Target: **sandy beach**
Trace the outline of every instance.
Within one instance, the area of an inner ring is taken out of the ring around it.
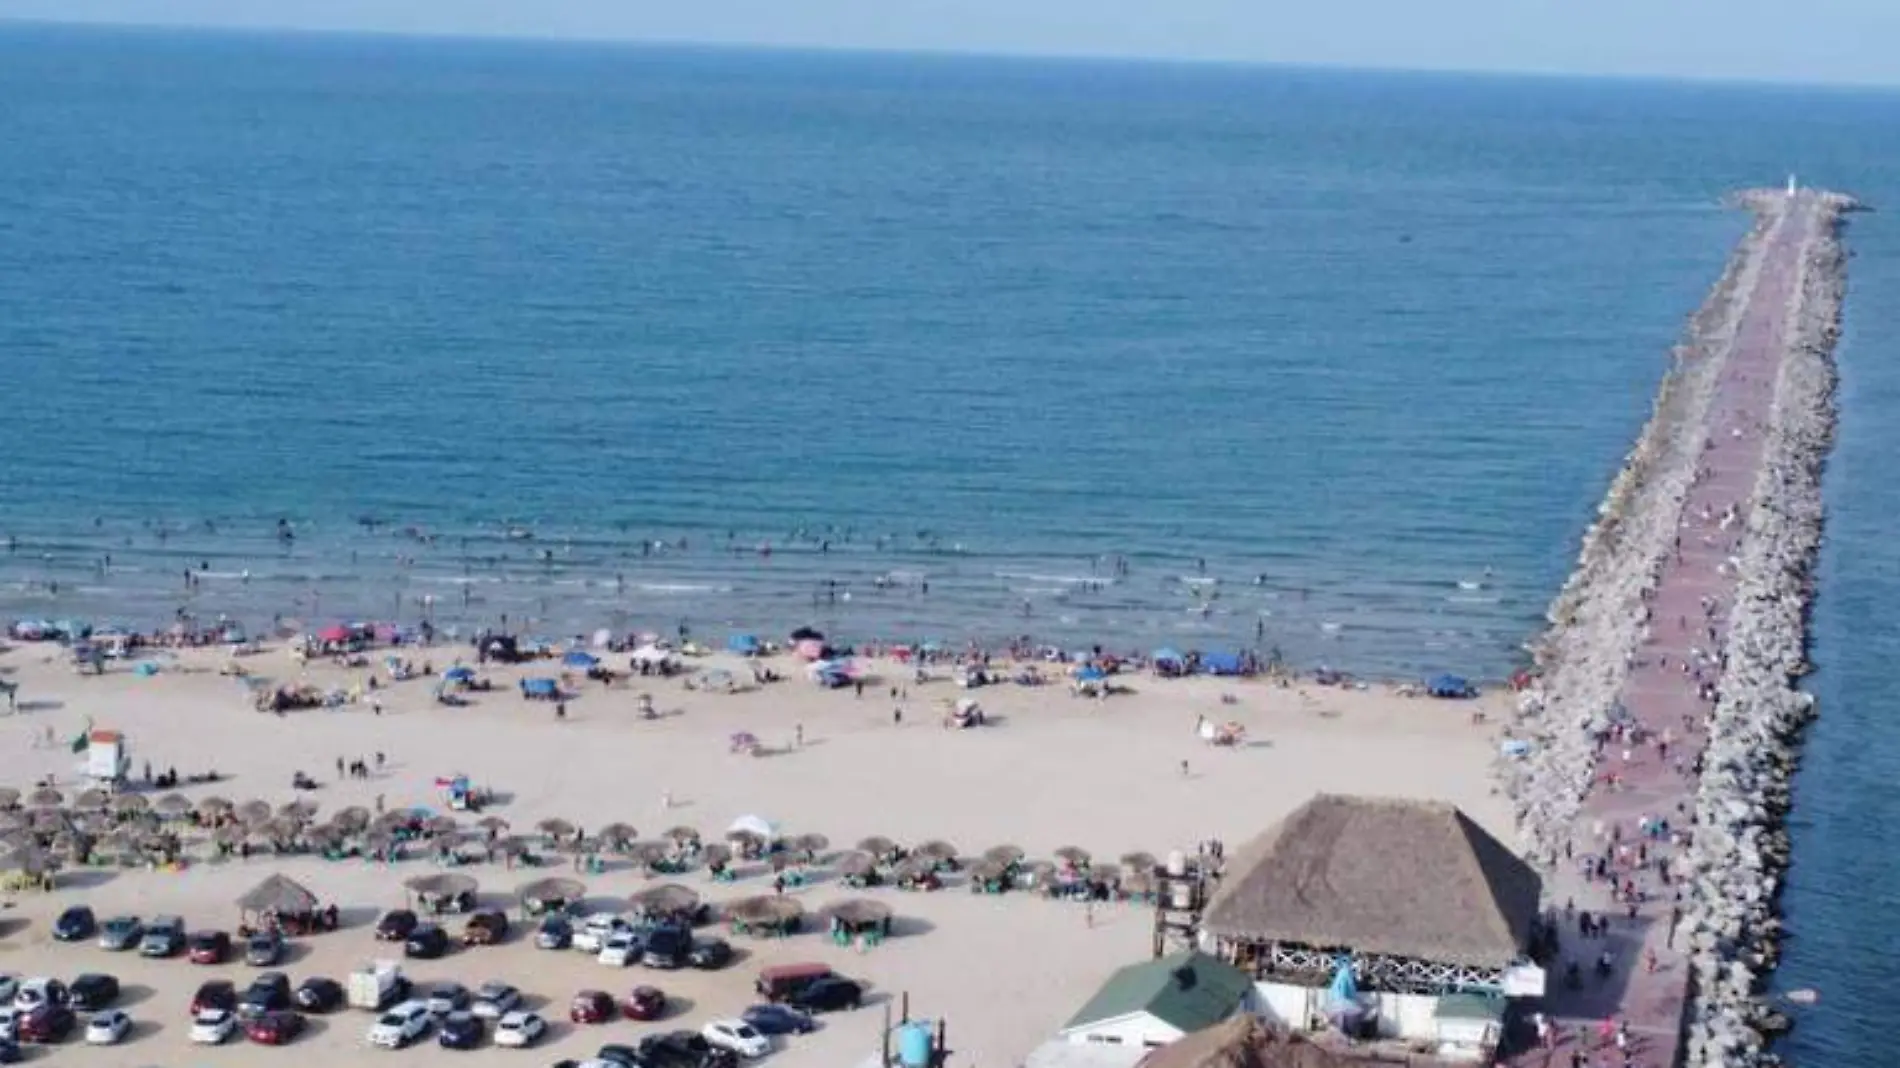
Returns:
[[[425,678],[380,691],[380,715],[366,702],[281,716],[254,711],[241,683],[217,674],[223,653],[188,653],[173,671],[142,679],[120,665],[102,677],[77,677],[56,646],[24,644],[0,655],[22,710],[0,722],[0,783],[26,788],[50,774],[75,793],[75,757],[63,744],[89,723],[127,734],[135,774],[218,770],[222,783],[184,788],[187,796],[290,802],[294,770],[316,777],[320,806],[444,807],[436,778],[459,772],[502,795],[493,811],[522,831],[551,816],[589,827],[624,820],[648,836],[683,822],[716,839],[741,814],[763,815],[786,833],[823,832],[838,850],[872,833],[909,843],[946,838],[968,854],[1012,842],[1036,858],[1073,843],[1103,858],[1248,837],[1321,790],[1436,799],[1453,802],[1502,837],[1512,816],[1487,774],[1512,697],[1500,691],[1471,702],[1440,702],[1394,692],[1240,680],[1131,678],[1135,692],[1100,701],[1072,698],[1062,685],[977,690],[991,725],[958,732],[941,727],[942,702],[965,694],[948,681],[906,685],[907,699],[893,700],[889,682],[825,691],[801,678],[734,695],[686,691],[678,680],[636,679],[610,689],[588,683],[559,720],[550,704],[521,700],[512,680],[547,667],[484,669],[499,687],[462,709],[439,706]],[[869,983],[877,1001],[908,991],[917,1014],[948,1019],[951,1044],[964,1066],[1013,1064],[1055,1031],[1112,969],[1148,955],[1152,913],[1130,904],[1091,909],[1022,895],[974,896],[958,881],[934,894],[869,891],[897,909],[897,937],[861,955],[811,932],[773,942],[733,939],[742,957],[724,972],[614,972],[575,952],[540,952],[519,938],[412,967],[416,979],[509,980],[534,996],[556,1027],[542,1050],[467,1053],[478,1062],[548,1063],[661,1028],[694,1027],[752,1004],[750,981],[760,966],[816,958]],[[60,1050],[60,1059],[81,1064],[167,1063],[187,1055],[187,1001],[198,983],[220,974],[243,980],[251,969],[149,961],[49,939],[51,918],[81,900],[104,915],[179,912],[193,929],[236,926],[235,897],[273,871],[289,874],[344,910],[345,930],[300,940],[288,973],[340,977],[378,952],[367,926],[380,910],[403,905],[402,879],[438,869],[426,858],[393,864],[256,857],[224,862],[195,861],[182,873],[70,871],[53,894],[19,894],[9,903],[0,972],[65,976],[98,969],[119,975],[139,1030],[126,1048]],[[780,1046],[771,1059],[786,1066],[855,1064],[875,1049],[882,1012],[831,1015],[818,1033]],[[677,1005],[664,1022],[576,1027],[565,1022],[568,998],[588,986],[621,994],[641,981],[661,984]],[[339,1064],[361,1049],[368,1016],[351,1011],[315,1019],[297,1049],[311,1066]],[[359,684],[366,671],[316,663],[302,669],[280,648],[246,660],[252,673],[327,687]],[[568,867],[511,872],[499,864],[461,868],[481,880],[484,901],[511,905],[518,884]],[[624,865],[586,879],[591,897],[615,905],[650,882]],[[771,891],[769,875],[754,865],[733,885],[715,886],[698,870],[680,879],[715,900]],[[1245,745],[1214,749],[1194,734],[1199,717],[1246,725]],[[851,892],[824,876],[796,893],[810,911]],[[337,760],[387,760],[369,780],[337,780]],[[429,1044],[389,1056],[392,1063],[436,1063],[459,1056]],[[727,740],[740,730],[757,735],[771,756],[733,754]],[[196,1064],[262,1056],[233,1047],[191,1053]],[[465,648],[426,651],[439,672]],[[663,714],[649,721],[635,711],[644,692]],[[894,663],[872,669],[907,679]]]

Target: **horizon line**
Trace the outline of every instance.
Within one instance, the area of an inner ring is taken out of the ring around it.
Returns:
[[[1720,88],[1800,90],[1833,93],[1891,94],[1900,91],[1900,82],[1831,81],[1690,74],[1574,71],[1525,68],[1480,68],[1367,65],[1310,61],[1180,56],[1090,51],[1064,52],[761,42],[612,35],[588,37],[554,33],[496,33],[479,31],[356,29],[300,26],[41,18],[0,15],[0,32],[18,28],[266,38],[279,37],[580,46],[680,51],[743,52],[822,56],[992,60],[1027,63],[1091,63],[1145,66],[1399,76],[1551,81],[1582,81]]]

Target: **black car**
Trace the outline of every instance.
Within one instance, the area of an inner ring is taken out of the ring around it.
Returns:
[[[375,939],[385,941],[406,941],[411,933],[421,924],[414,911],[406,910],[391,910],[379,919],[374,930]]]
[[[246,963],[253,967],[270,967],[279,963],[285,952],[286,943],[281,933],[274,931],[262,931],[250,935],[245,944],[244,954]]]
[[[641,1041],[636,1051],[640,1062],[650,1068],[735,1068],[739,1058],[733,1051],[711,1045],[700,1033],[683,1030],[648,1036]]]
[[[120,983],[114,976],[100,973],[87,973],[74,978],[69,987],[70,1005],[77,1011],[92,1012],[101,1010],[111,1005],[120,995]]]
[[[808,1014],[784,1004],[762,1003],[747,1008],[739,1018],[763,1035],[806,1034],[816,1029],[816,1021]]]
[[[449,949],[450,941],[446,931],[438,925],[426,924],[416,927],[405,940],[404,948],[405,956],[417,959],[434,959],[443,956]]]
[[[321,1013],[332,1011],[341,1005],[344,999],[344,990],[341,984],[331,979],[319,976],[307,978],[293,991],[292,998],[298,1008],[306,1012]]]
[[[233,983],[228,980],[212,980],[201,984],[190,1003],[189,1012],[192,1017],[209,1010],[221,1010],[234,1013],[237,1006],[237,993]]]
[[[823,1012],[844,1009],[858,1009],[862,1003],[863,987],[856,981],[833,975],[819,978],[792,991],[784,1002],[795,1008],[808,1012]]]
[[[622,1044],[609,1044],[601,1046],[595,1055],[595,1059],[610,1062],[628,1068],[645,1068],[644,1062],[640,1058],[639,1053],[634,1047]]]
[[[722,939],[707,939],[694,944],[688,954],[688,961],[694,968],[704,970],[717,970],[725,967],[731,962],[733,955],[730,945]]]
[[[97,929],[97,922],[91,907],[81,905],[68,908],[59,915],[52,927],[52,935],[55,940],[68,942],[84,940],[93,936]]]
[[[660,926],[647,933],[640,962],[646,967],[660,969],[677,969],[685,964],[692,946],[692,939],[689,931],[675,926]]]
[[[476,1048],[481,1042],[484,1031],[483,1021],[468,1011],[455,1011],[438,1020],[437,1039],[440,1046],[448,1049],[465,1050]]]
[[[265,972],[257,975],[239,1001],[238,1014],[242,1017],[257,1016],[271,1011],[287,1009],[292,1006],[292,993],[288,977],[280,972]]]
[[[0,1064],[11,1064],[19,1062],[23,1057],[17,1041],[10,1038],[0,1037]]]

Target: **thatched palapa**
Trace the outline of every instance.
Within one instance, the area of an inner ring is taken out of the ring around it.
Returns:
[[[1321,794],[1237,851],[1204,915],[1203,930],[1229,943],[1280,943],[1486,968],[1506,967],[1528,945],[1539,902],[1540,879],[1527,864],[1453,806],[1441,803],[1361,798]]]
[[[306,914],[315,911],[318,902],[316,895],[294,880],[280,874],[272,874],[237,899],[237,905],[243,911],[253,913],[275,912],[284,915]]]
[[[1140,1068],[1352,1068],[1368,1063],[1318,1046],[1297,1036],[1281,1033],[1265,1026],[1258,1016],[1243,1012],[1211,1027],[1196,1031],[1149,1054],[1141,1063]]]
[[[832,903],[824,907],[820,914],[829,918],[834,918],[848,926],[857,927],[881,923],[890,920],[894,911],[882,902],[866,898],[851,898]]]
[[[635,910],[651,916],[683,916],[692,914],[699,907],[700,895],[688,887],[675,883],[667,883],[640,891],[630,897],[630,906]]]
[[[475,893],[479,884],[474,877],[461,873],[448,872],[414,876],[406,879],[403,884],[408,891],[422,897],[448,898]]]

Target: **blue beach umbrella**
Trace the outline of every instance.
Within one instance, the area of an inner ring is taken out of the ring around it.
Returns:
[[[591,669],[599,663],[598,658],[587,652],[580,650],[574,650],[565,654],[562,661],[563,665],[570,668]]]
[[[443,679],[450,682],[461,683],[472,682],[476,676],[475,670],[466,666],[454,666],[443,673]]]

